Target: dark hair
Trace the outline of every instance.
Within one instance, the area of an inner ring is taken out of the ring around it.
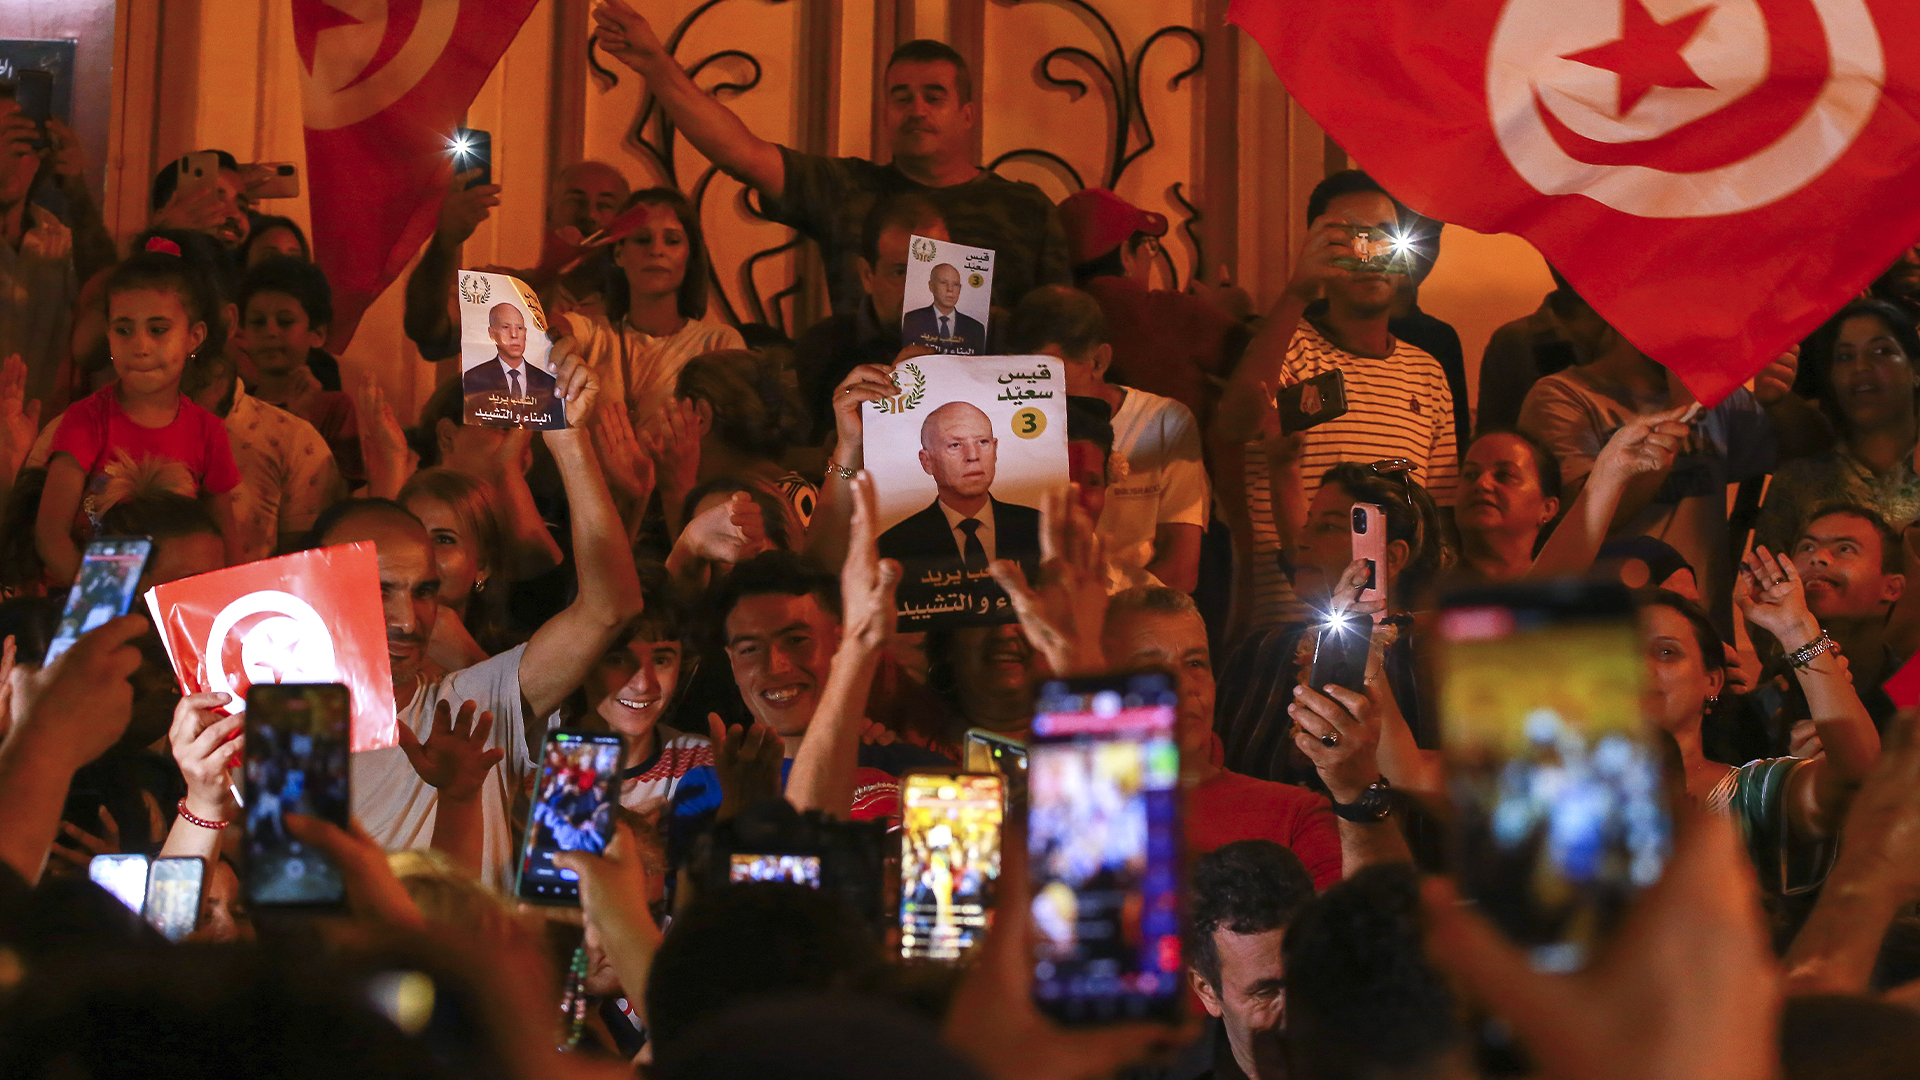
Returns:
[[[879,949],[856,911],[835,892],[782,883],[740,883],[697,899],[680,915],[655,956],[645,988],[646,1016],[659,1053],[671,1055],[680,1040],[703,1020],[731,1007],[754,999],[801,991],[853,993],[880,989],[888,977]]]
[[[1048,285],[1031,290],[1018,304],[1009,317],[1005,343],[1007,353],[1016,355],[1037,353],[1049,345],[1057,346],[1067,357],[1080,361],[1108,340],[1108,325],[1098,302],[1090,295],[1078,289],[1061,285]]]
[[[1368,466],[1345,461],[1328,469],[1321,477],[1322,486],[1337,485],[1356,501],[1379,505],[1387,518],[1387,539],[1404,541],[1409,547],[1408,561],[1400,573],[1397,594],[1410,602],[1441,571],[1451,564],[1451,552],[1441,526],[1438,510],[1430,494],[1408,474],[1404,481],[1375,473]]]
[[[198,499],[169,492],[157,492],[137,496],[113,506],[100,516],[101,535],[147,536],[157,541],[195,535],[221,535],[220,526],[205,505]]]
[[[1822,503],[1806,515],[1794,541],[1795,546],[1815,521],[1828,516],[1848,516],[1869,524],[1878,536],[1882,545],[1881,560],[1881,574],[1894,574],[1904,572],[1904,550],[1900,535],[1879,511],[1863,504],[1840,501]]]
[[[710,642],[723,653],[726,645],[726,623],[735,607],[746,598],[763,595],[812,596],[822,609],[835,619],[841,616],[841,596],[838,576],[805,556],[777,548],[755,556],[735,566],[733,571],[711,587],[702,606],[712,621],[709,631]]]
[[[1155,237],[1145,232],[1137,231],[1121,244],[1093,259],[1075,266],[1072,271],[1075,285],[1084,288],[1089,281],[1099,277],[1121,277],[1125,275],[1124,253],[1130,254]]]
[[[134,254],[113,268],[105,284],[106,308],[110,318],[112,298],[124,292],[147,289],[173,292],[179,297],[190,322],[204,323],[207,335],[195,355],[212,355],[222,352],[230,329],[224,320],[226,257],[209,236],[172,229],[141,233],[134,241]],[[161,239],[176,245],[180,253],[145,250],[148,240]]]
[[[159,211],[169,202],[177,189],[179,180],[180,157],[171,160],[156,173],[150,188],[150,211]],[[236,158],[230,152],[215,149],[201,152],[212,153],[217,157],[219,171],[239,173],[239,165]]]
[[[929,39],[914,39],[896,46],[883,69],[883,80],[887,71],[897,64],[903,62],[947,62],[955,67],[955,90],[962,104],[969,102],[973,99],[973,87],[970,68],[965,58],[949,44]]]
[[[705,402],[712,408],[712,433],[722,441],[739,451],[778,460],[788,448],[804,440],[808,422],[793,385],[792,372],[774,356],[751,350],[718,350],[693,357],[680,369],[675,388],[676,397]]]
[[[312,251],[307,236],[297,222],[286,216],[263,215],[255,218],[252,223],[248,238],[239,251],[240,262],[243,267],[249,262],[252,249],[264,234],[278,228],[292,232],[300,245],[301,259],[312,261]]]
[[[1256,934],[1286,927],[1314,895],[1314,883],[1297,856],[1283,845],[1267,839],[1246,839],[1229,843],[1202,856],[1193,866],[1189,953],[1191,966],[1217,991],[1221,988],[1221,960],[1213,934],[1223,929],[1236,934]]]
[[[1086,441],[1094,443],[1102,450],[1103,459],[1111,458],[1115,436],[1112,425],[1112,407],[1101,398],[1070,394],[1066,399],[1067,409],[1067,436],[1069,441]]]
[[[1449,983],[1426,959],[1417,872],[1408,864],[1369,867],[1308,903],[1286,933],[1283,952],[1287,983],[1288,1044],[1309,1075],[1337,1080],[1385,1075],[1407,1075],[1466,1044],[1466,1030]]]
[[[324,272],[317,264],[285,256],[274,256],[249,269],[241,281],[237,302],[240,316],[244,319],[247,306],[256,295],[265,292],[287,295],[299,303],[309,320],[310,328],[323,329],[330,325],[334,316],[330,286]]]
[[[1468,445],[1469,450],[1475,444],[1491,436],[1507,436],[1521,441],[1530,451],[1536,470],[1537,481],[1544,497],[1559,498],[1562,494],[1564,482],[1560,463],[1556,455],[1539,439],[1514,427],[1503,425],[1492,425],[1477,432]]]
[[[1356,169],[1348,169],[1332,173],[1319,182],[1310,193],[1307,205],[1307,221],[1309,226],[1327,212],[1328,206],[1333,200],[1346,195],[1369,193],[1376,193],[1386,197],[1395,207],[1396,216],[1404,216],[1405,208],[1383,187],[1366,172]]]
[[[320,513],[313,525],[292,549],[297,551],[310,550],[322,547],[327,534],[350,518],[365,513],[379,513],[399,516],[411,521],[424,531],[425,527],[414,514],[398,501],[384,498],[368,496],[341,500]]]
[[[700,503],[713,494],[743,492],[748,494],[761,509],[764,527],[769,541],[778,549],[792,550],[794,545],[787,531],[787,509],[783,500],[767,489],[732,476],[721,476],[702,483],[691,489],[682,504],[682,521],[690,521]]]
[[[945,217],[932,199],[926,195],[915,191],[903,191],[876,201],[863,220],[860,238],[862,256],[871,268],[877,268],[879,261],[879,237],[889,228],[903,228],[916,233],[936,223],[945,228]]]
[[[1884,300],[1869,298],[1852,301],[1842,308],[1810,336],[1807,343],[1807,362],[1820,367],[1821,373],[1815,381],[1814,391],[1823,408],[1844,434],[1850,426],[1832,384],[1832,363],[1839,336],[1846,323],[1857,318],[1868,317],[1880,319],[1913,367],[1920,371],[1920,334],[1911,315],[1900,307]]]
[[[1651,589],[1636,595],[1636,605],[1642,612],[1652,607],[1666,607],[1678,613],[1689,622],[1702,656],[1703,667],[1709,672],[1726,670],[1725,644],[1706,611],[1696,602],[1678,593],[1664,589]]]
[[[687,319],[698,319],[706,315],[711,261],[698,213],[684,194],[672,188],[654,187],[635,192],[621,205],[621,214],[643,204],[665,206],[673,212],[686,236],[688,253],[683,280],[678,290],[676,308],[680,316]],[[626,276],[616,257],[608,260],[608,276],[603,294],[607,320],[617,328],[631,310],[632,301]]]

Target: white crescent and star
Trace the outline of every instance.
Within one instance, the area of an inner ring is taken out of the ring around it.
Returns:
[[[308,0],[311,23],[310,66],[303,65],[302,78],[305,121],[307,128],[323,130],[349,126],[382,111],[413,89],[441,57],[457,24],[461,0]],[[394,50],[384,48],[390,30],[407,24],[404,14],[413,16],[404,41]],[[389,57],[373,71],[367,67],[381,55]]]
[[[1689,218],[1732,214],[1764,206],[1796,192],[1822,175],[1855,141],[1877,107],[1886,73],[1882,42],[1864,0],[1509,0],[1496,26],[1488,54],[1487,93],[1493,128],[1504,155],[1526,182],[1546,195],[1582,194],[1618,211],[1647,218]],[[1825,35],[1826,77],[1805,112],[1782,133],[1729,163],[1697,170],[1666,169],[1650,163],[1603,164],[1577,159],[1554,137],[1553,125],[1593,143],[1625,147],[1654,140],[1690,124],[1706,122],[1768,82],[1774,20],[1790,3],[1810,7]]]

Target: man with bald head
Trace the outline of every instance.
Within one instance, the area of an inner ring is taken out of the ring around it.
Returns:
[[[462,380],[468,421],[541,430],[558,430],[566,426],[563,410],[555,394],[556,378],[526,360],[528,329],[525,316],[516,305],[503,301],[489,310],[488,334],[496,349],[496,356],[464,370]]]
[[[900,560],[907,571],[902,586],[915,578],[914,564],[953,565],[957,554],[960,569],[983,573],[994,559],[1006,558],[1029,563],[1039,548],[1039,513],[1034,508],[1000,501],[989,492],[995,477],[998,443],[989,418],[981,409],[965,401],[951,401],[931,411],[922,424],[919,459],[923,470],[934,479],[938,493],[932,505],[892,526],[877,539],[881,556]]]
[[[927,282],[932,301],[930,305],[909,311],[904,315],[902,332],[905,343],[927,345],[944,354],[977,355],[984,353],[986,340],[985,326],[977,320],[957,310],[963,290],[961,271],[950,263],[940,263],[931,270]]]
[[[429,531],[403,505],[381,499],[348,500],[324,514],[311,535],[315,548],[368,541],[375,548],[396,711],[404,732],[399,746],[351,755],[353,816],[387,849],[426,847],[433,838],[441,799],[479,800],[483,830],[478,846],[484,882],[510,889],[513,863],[508,808],[533,768],[549,715],[586,677],[626,623],[643,607],[638,576],[608,489],[587,441],[586,425],[599,388],[588,367],[568,357],[560,374],[569,425],[543,434],[567,494],[578,582],[571,605],[539,627],[525,644],[456,672],[443,671],[426,656],[437,619],[448,616],[436,601],[440,585]],[[437,707],[456,713],[471,701],[476,719],[490,713],[487,746],[505,755],[474,791],[471,779],[435,773],[437,757],[410,744],[429,741]]]

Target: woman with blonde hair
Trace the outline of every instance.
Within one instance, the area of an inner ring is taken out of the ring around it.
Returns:
[[[507,589],[514,577],[490,487],[460,471],[445,467],[434,467],[416,473],[402,486],[397,500],[423,522],[429,534],[440,584],[439,604],[455,618],[437,618],[427,652],[432,661],[448,671],[460,670],[512,646],[507,609]]]

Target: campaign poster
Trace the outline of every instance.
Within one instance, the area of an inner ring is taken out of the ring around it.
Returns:
[[[551,344],[545,314],[534,291],[513,276],[462,269],[458,281],[464,423],[478,425],[539,430],[558,430],[566,427],[564,407],[549,360]]]
[[[234,699],[220,711],[231,715],[243,711],[248,688],[257,683],[340,683],[347,686],[352,700],[350,751],[357,752],[396,745],[394,697],[375,545],[362,541],[253,562],[160,585],[146,592],[145,598],[184,694],[222,690]]]
[[[910,238],[910,255],[902,318],[902,342],[906,345],[925,345],[947,355],[984,355],[987,351],[987,333],[992,293],[994,251],[915,235]]]
[[[991,578],[987,567],[998,558],[1019,562],[1032,581],[1039,561],[1039,507],[1044,493],[1066,485],[1068,472],[1064,373],[1058,360],[1047,356],[925,356],[896,365],[894,377],[902,392],[898,396],[863,406],[865,465],[874,479],[879,513],[879,554],[900,561],[904,572],[897,594],[900,630],[917,631],[943,626],[1002,623],[1015,619],[1008,597]]]

